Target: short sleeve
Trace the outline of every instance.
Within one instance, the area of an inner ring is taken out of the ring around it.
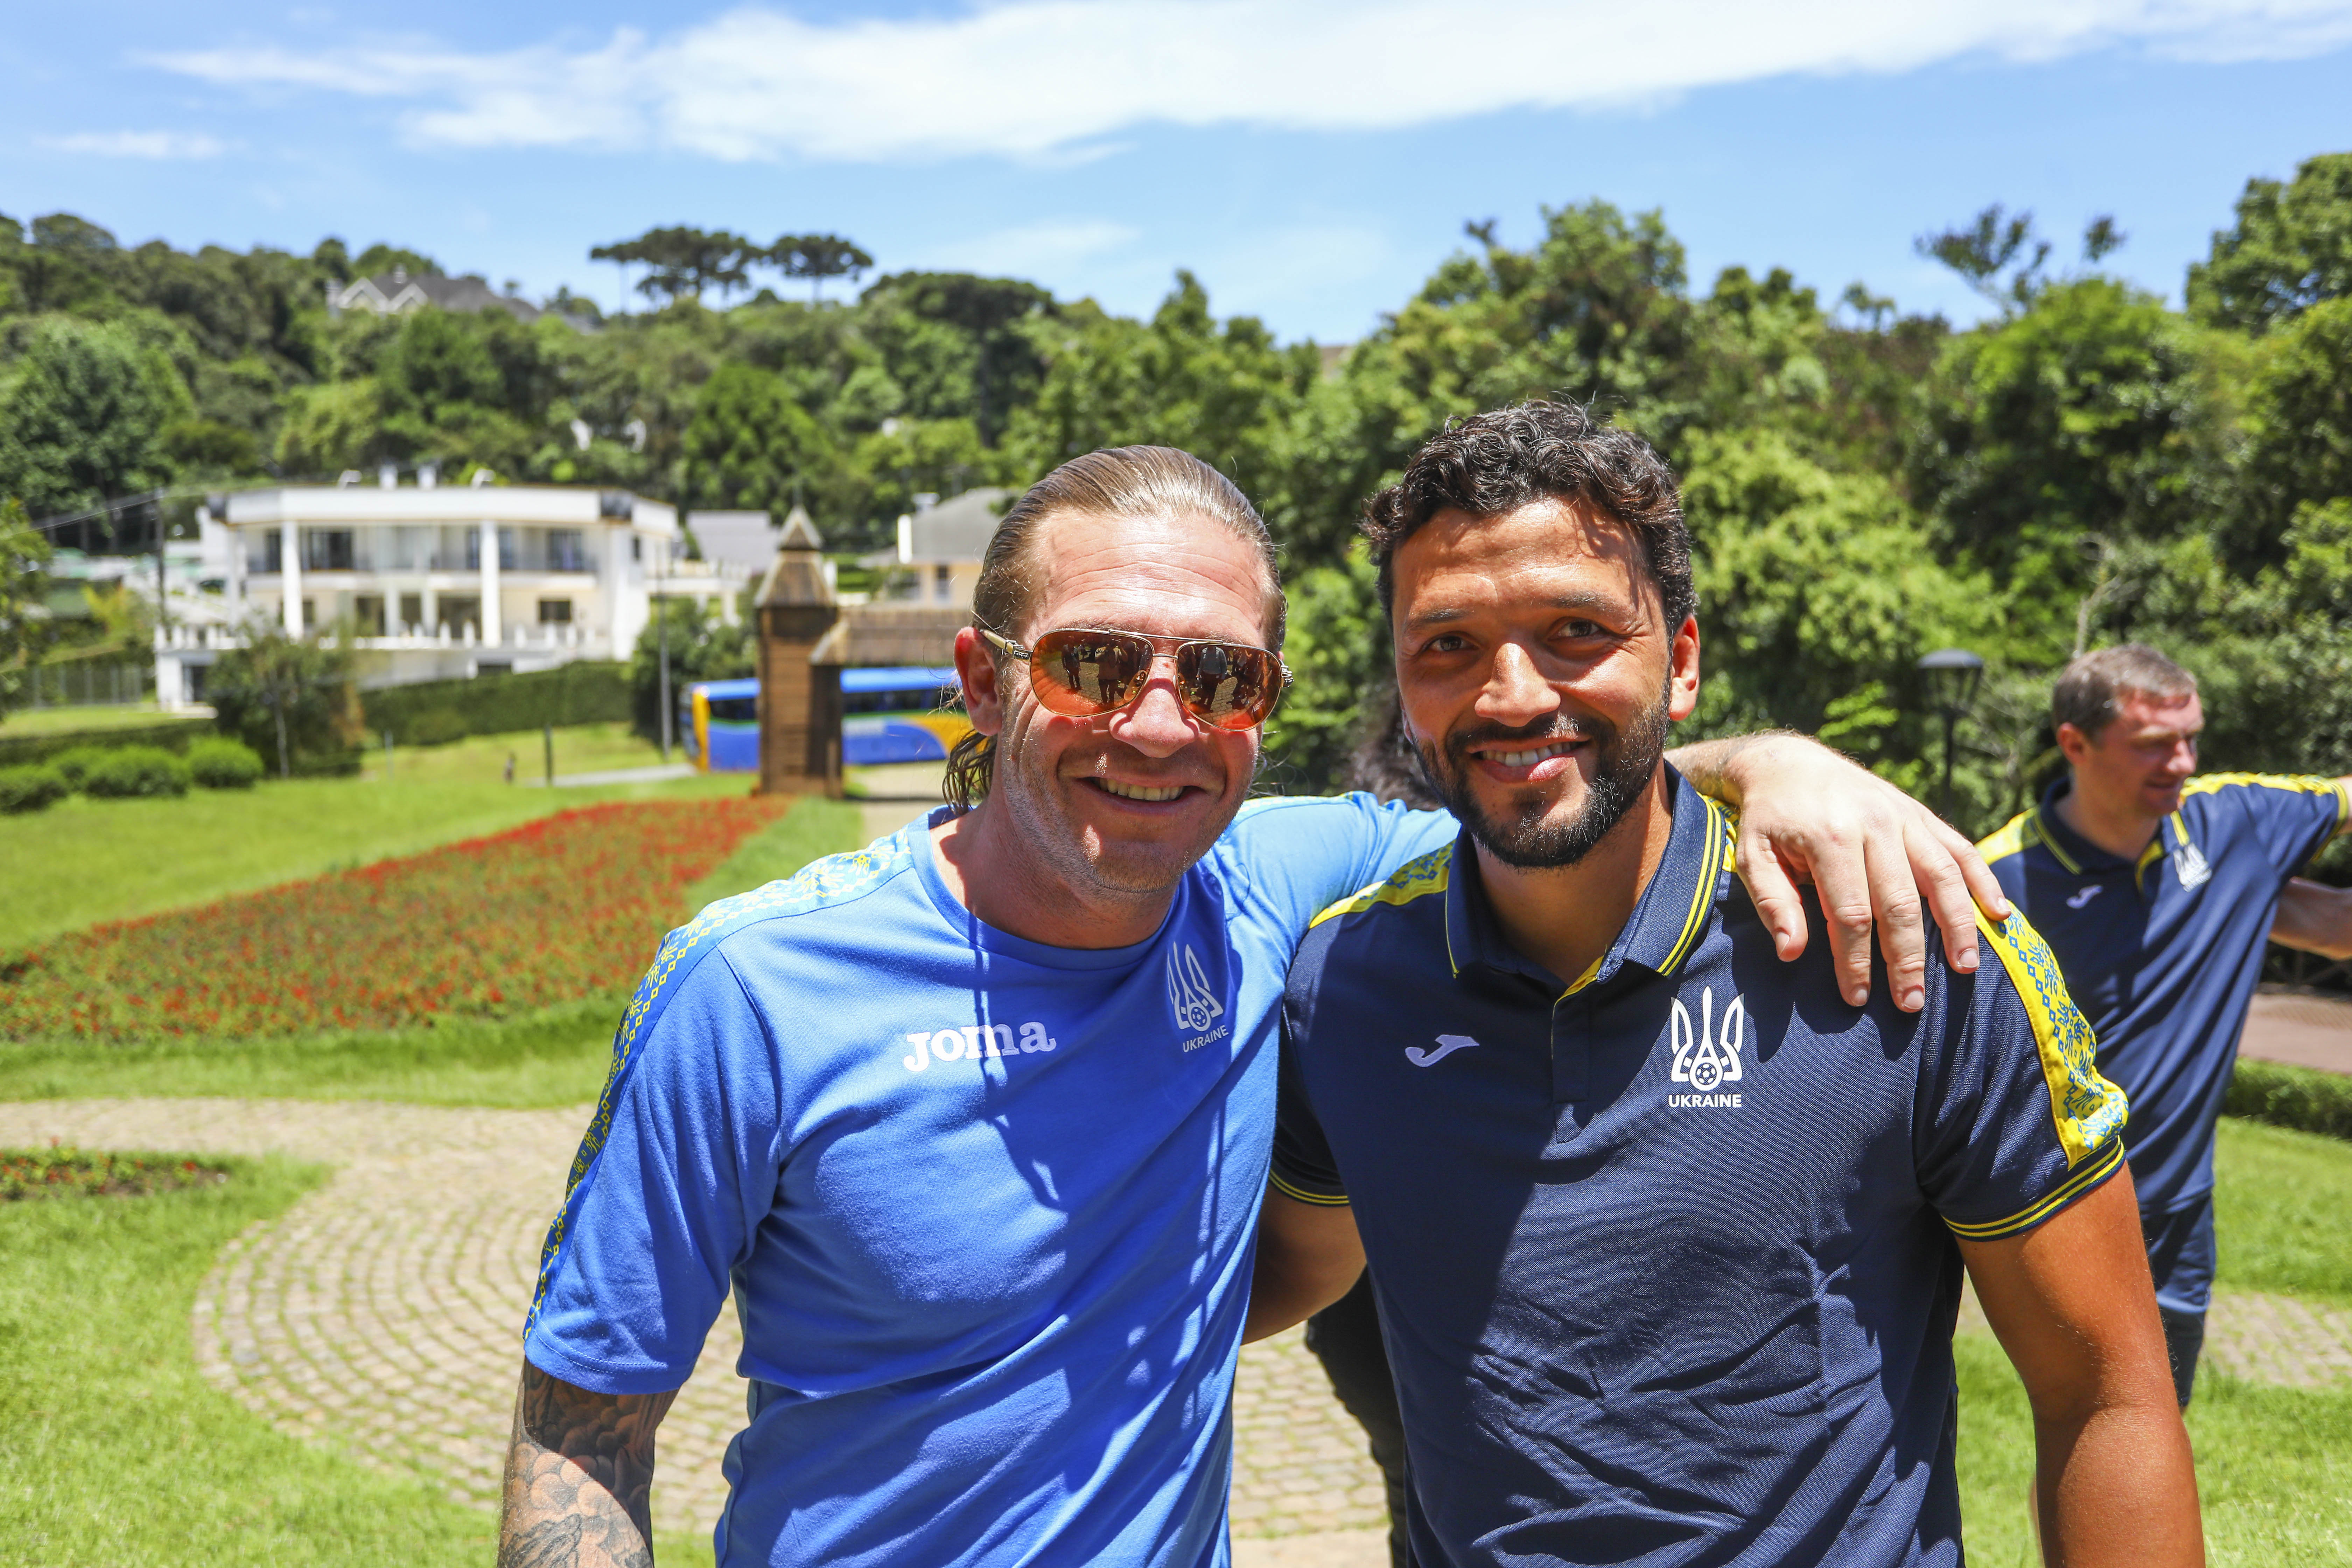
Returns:
[[[1225,872],[1246,885],[1297,940],[1323,909],[1387,877],[1404,862],[1454,840],[1459,829],[1453,816],[1443,812],[1415,811],[1397,803],[1381,804],[1361,792],[1337,797],[1276,797],[1246,803],[1220,843]]]
[[[1958,1016],[1948,1017],[1937,1046],[1923,1057],[1915,1136],[1916,1166],[1922,1190],[1957,1236],[1966,1239],[1994,1239],[2032,1230],[2101,1184],[2123,1165],[2126,1100],[2122,1090],[2097,1073],[2094,1033],[2068,997],[2054,956],[2021,913],[1996,923],[1979,914],[1984,946],[2000,960],[1970,977],[1948,975],[1946,982]]]
[[[1341,1206],[1349,1203],[1326,1136],[1307,1094],[1290,1005],[1286,1003],[1280,1066],[1276,1126],[1271,1180],[1276,1190],[1297,1201],[1325,1206]]]
[[[611,1395],[665,1392],[684,1384],[731,1288],[731,1273],[773,1200],[779,1158],[780,1099],[772,1043],[724,954],[705,942],[679,946],[690,928],[671,933],[616,1035],[614,1065],[572,1169],[565,1200],[550,1231],[523,1348],[532,1365],[580,1387]]]
[[[2282,880],[2298,870],[2344,825],[2347,804],[2338,780],[2322,775],[2219,775],[2227,781],[2216,794],[2235,797],[2269,862]]]

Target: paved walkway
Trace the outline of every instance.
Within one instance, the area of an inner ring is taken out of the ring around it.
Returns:
[[[533,1287],[540,1248],[586,1114],[585,1108],[551,1111],[456,1110],[358,1102],[163,1099],[0,1103],[0,1146],[41,1146],[53,1138],[85,1147],[250,1154],[274,1151],[334,1167],[334,1175],[275,1221],[257,1224],[225,1247],[192,1309],[196,1356],[206,1379],[284,1431],[342,1450],[373,1468],[426,1475],[457,1500],[494,1508],[520,1364],[520,1327]],[[1242,1568],[1382,1568],[1385,1519],[1378,1474],[1296,1331],[1245,1352],[1237,1391],[1236,1535],[1286,1538],[1272,1554],[1255,1544],[1236,1553]],[[731,1312],[722,1312],[691,1378],[662,1427],[653,1508],[659,1531],[708,1532],[725,1494],[719,1460],[743,1417],[743,1384],[734,1372],[740,1331]]]
[[[2254,997],[2239,1047],[2242,1056],[2352,1075],[2352,999],[2264,990]]]

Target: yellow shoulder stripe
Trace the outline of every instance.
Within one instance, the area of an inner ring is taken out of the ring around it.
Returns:
[[[2186,781],[2182,787],[2184,796],[2215,792],[2227,787],[2250,787],[2300,793],[2341,795],[2336,778],[2322,775],[2300,775],[2271,774],[2238,772],[2197,775]]]
[[[1676,942],[1661,966],[1660,973],[1674,973],[1698,938],[1713,907],[1717,885],[1726,866],[1732,863],[1736,837],[1736,822],[1716,800],[1702,795],[1708,814],[1707,834],[1702,865],[1684,925]]]
[[[1999,957],[2029,1016],[2050,1097],[2056,1131],[2071,1169],[2120,1139],[2129,1110],[2125,1093],[2096,1071],[2095,1033],[2071,1001],[2055,957],[2021,912],[1996,925],[1979,910],[1976,918],[1986,942]]]
[[[2032,812],[2028,811],[2018,815],[1979,842],[1976,847],[1988,863],[2021,853],[2030,841]]]
[[[1287,1182],[1277,1173],[1270,1173],[1270,1181],[1275,1189],[1295,1201],[1317,1206],[1351,1206],[1349,1199],[1344,1195],[1336,1196],[1307,1192]]]
[[[2117,1139],[2089,1164],[2071,1174],[2057,1189],[2023,1211],[1999,1220],[1976,1224],[1964,1224],[1947,1220],[1948,1226],[1957,1237],[1977,1240],[1995,1239],[2030,1228],[2106,1178],[2125,1158],[2124,1144]]]
[[[1387,879],[1366,886],[1356,893],[1328,907],[1310,921],[1310,929],[1334,918],[1363,911],[1379,905],[1402,905],[1419,898],[1444,892],[1449,883],[1454,845],[1448,844],[1403,864]]]

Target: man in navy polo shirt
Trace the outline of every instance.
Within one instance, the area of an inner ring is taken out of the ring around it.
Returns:
[[[1928,977],[1923,1011],[1847,1004],[1822,962],[1780,963],[1751,902],[1726,876],[1732,826],[1662,760],[1667,725],[1696,704],[1699,651],[1686,541],[1672,477],[1647,446],[1566,405],[1533,404],[1475,418],[1433,440],[1366,514],[1391,620],[1405,728],[1463,832],[1318,916],[1288,977],[1279,1121],[1248,1332],[1273,1331],[1345,1289],[1368,1257],[1407,1432],[1412,1547],[1416,1563],[1914,1564],[1960,1561],[1951,1339],[1965,1267],[2035,1406],[2041,1523],[2056,1562],[2151,1566],[2202,1560],[2190,1453],[2171,1392],[2120,1144],[2125,1099],[2093,1068],[2091,1038],[2041,942],[2021,919],[1979,921],[1998,964]]]
[[[2214,1132],[2282,890],[2299,866],[2347,824],[2346,779],[2238,773],[2194,774],[2203,716],[2194,678],[2151,647],[2130,644],[2082,655],[2061,674],[2053,694],[2053,730],[2070,768],[2036,805],[1986,838],[1981,847],[2011,898],[2042,930],[2097,1037],[2099,1069],[2130,1097],[2129,1159],[2179,1404],[2190,1400],[2216,1260],[2212,1205]],[[2326,936],[2298,937],[2309,921],[2285,919],[2279,937],[2294,945],[2325,946]],[[2329,896],[2310,888],[2315,906]]]

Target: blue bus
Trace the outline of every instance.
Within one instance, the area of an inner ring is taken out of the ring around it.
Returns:
[[[845,668],[840,673],[843,710],[843,763],[845,767],[942,760],[970,727],[961,713],[946,710],[958,681],[953,667]],[[694,684],[685,693],[682,730],[689,760],[702,772],[757,772],[759,766],[758,681],[755,677]]]

